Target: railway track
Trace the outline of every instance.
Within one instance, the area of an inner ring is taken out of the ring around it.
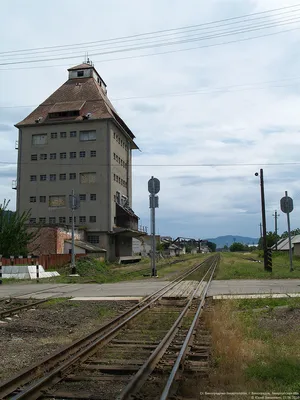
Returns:
[[[40,398],[63,399],[128,399],[135,395],[139,398],[145,398],[143,390],[156,380],[152,377],[160,376],[159,383],[155,383],[161,393],[168,397],[178,374],[179,368],[185,360],[199,316],[202,310],[209,285],[219,261],[219,255],[215,255],[196,265],[167,285],[128,310],[110,322],[30,368],[20,373],[0,386],[0,399],[36,399]],[[204,271],[202,278],[188,298],[177,299],[167,296],[176,286],[190,275],[200,270]],[[170,371],[171,375],[164,390],[164,381]]]
[[[26,300],[22,302],[23,301],[19,299],[4,299],[1,301],[0,316],[0,320],[3,318],[12,316],[13,315],[18,313],[23,310],[31,308],[43,303],[49,300],[49,298],[37,301],[31,301]],[[24,303],[26,304],[21,304],[17,306],[14,305],[14,302],[20,303]],[[11,301],[7,303],[5,303],[9,300]],[[12,302],[12,304],[9,303]],[[3,306],[4,303],[4,308]]]

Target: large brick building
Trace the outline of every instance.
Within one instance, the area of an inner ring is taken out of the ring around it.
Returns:
[[[119,257],[132,255],[132,238],[141,234],[138,230],[138,218],[132,209],[132,150],[138,148],[134,141],[135,137],[127,125],[120,117],[108,98],[106,85],[92,64],[84,63],[68,70],[69,79],[20,123],[15,126],[19,129],[18,152],[18,174],[16,183],[17,195],[17,210],[21,212],[31,209],[30,225],[70,226],[72,221],[71,211],[69,207],[69,196],[73,189],[80,200],[80,207],[75,213],[75,221],[76,227],[84,229],[87,241],[107,250],[108,259],[113,260]]]

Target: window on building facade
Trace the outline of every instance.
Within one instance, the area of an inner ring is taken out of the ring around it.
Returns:
[[[56,174],[50,174],[50,181],[56,181]]]
[[[41,224],[45,224],[46,222],[46,218],[44,217],[40,217],[39,220],[40,225]]]
[[[85,223],[86,221],[86,217],[84,216],[80,216],[79,219],[80,224],[81,223]]]
[[[90,131],[80,131],[80,141],[95,141],[96,139],[96,131],[94,130]]]
[[[90,194],[90,199],[91,201],[95,201],[96,199],[96,194]]]
[[[70,158],[72,159],[76,158],[76,152],[70,152]]]
[[[66,217],[59,217],[59,223],[61,224],[65,224],[66,222]]]
[[[36,203],[36,197],[35,196],[31,196],[30,199],[31,204],[32,203]]]
[[[49,217],[49,224],[55,224],[56,222],[56,217]]]
[[[31,157],[31,161],[37,161],[37,154],[32,154]]]
[[[66,152],[62,152],[61,154],[60,152],[60,159],[66,159]]]
[[[77,136],[77,132],[75,131],[70,131],[70,138],[73,138]]]
[[[90,153],[90,157],[96,157],[96,150],[91,150]]]
[[[71,180],[75,180],[76,178],[76,173],[70,173],[69,176],[70,181]]]
[[[60,132],[60,138],[66,138],[67,137],[67,133],[65,132]]]
[[[33,182],[37,181],[37,176],[35,175],[30,175],[30,181]]]
[[[51,139],[57,139],[57,134],[58,133],[55,132],[51,133]]]
[[[32,135],[32,145],[43,145],[47,144],[47,134],[36,134]]]
[[[91,223],[95,223],[96,221],[96,216],[90,216],[89,219],[90,224]]]
[[[81,184],[85,184],[96,183],[96,173],[94,172],[91,172],[87,173],[80,173],[80,182]]]
[[[80,194],[79,197],[80,201],[86,201],[86,194]]]
[[[86,152],[84,151],[80,151],[79,156],[80,154],[80,158],[85,158],[86,154]]]
[[[77,77],[83,77],[84,75],[84,71],[77,71]]]
[[[47,160],[47,154],[40,154],[40,160]]]
[[[69,223],[72,223],[72,216],[70,216],[69,219]],[[76,216],[74,216],[74,223],[76,223]]]
[[[46,203],[46,196],[40,196],[39,199],[40,202],[42,203]]]
[[[36,224],[36,218],[30,218],[29,223],[32,224]]]
[[[50,153],[50,160],[56,160],[56,153]]]
[[[56,195],[54,196],[49,196],[49,207],[65,207],[66,205],[66,196],[64,195]]]
[[[47,180],[47,176],[43,174],[44,175],[40,175],[40,181],[46,181]]]
[[[87,237],[87,241],[92,244],[99,244],[99,236],[95,235],[88,235]]]
[[[63,173],[59,175],[59,179],[62,180],[66,180],[66,175],[67,174]]]

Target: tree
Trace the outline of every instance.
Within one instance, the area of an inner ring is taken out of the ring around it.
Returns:
[[[280,236],[275,234],[275,232],[273,232],[269,231],[268,233],[267,231],[267,237],[266,235],[267,241],[267,246],[268,248],[273,246],[280,238]],[[258,245],[258,249],[263,249],[263,240],[262,236],[259,240]]]
[[[295,230],[291,230],[291,236],[299,235],[300,233],[300,228],[296,228]],[[281,236],[281,238],[286,238],[288,237],[288,233],[286,230]]]
[[[4,200],[3,204],[0,204],[0,253],[5,257],[20,255],[26,256],[28,253],[28,247],[29,243],[35,239],[39,234],[38,230],[32,232],[28,231],[26,224],[30,216],[30,212],[24,212],[20,214],[16,212],[14,213],[7,210],[8,205],[9,201]]]
[[[245,248],[244,244],[238,242],[234,242],[230,247],[230,252],[234,252],[243,251],[245,250]]]
[[[207,243],[207,247],[210,249],[211,249],[212,252],[215,252],[216,250],[216,244],[212,242],[208,241]]]
[[[228,245],[224,245],[223,249],[224,247],[224,250],[228,250]]]

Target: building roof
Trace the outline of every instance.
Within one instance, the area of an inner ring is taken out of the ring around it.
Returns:
[[[111,119],[115,122],[117,126],[121,127],[133,141],[135,137],[133,133],[119,115],[116,110],[99,84],[93,77],[85,77],[87,78],[69,79],[43,102],[32,112],[24,119],[14,126],[19,127],[37,125],[37,120],[39,125],[46,125],[55,123],[72,122],[79,122],[83,121],[86,114],[90,113],[89,120]],[[78,115],[54,119],[49,117],[49,113],[69,111],[76,111],[80,111]],[[92,68],[96,71],[92,65],[86,64],[80,64],[86,68]],[[82,66],[76,66],[68,70],[77,69]],[[134,149],[138,147],[134,143]]]
[[[106,250],[94,245],[87,242],[75,240],[74,242],[75,246],[76,246],[85,250],[90,253],[106,252]],[[70,240],[65,240],[66,243],[70,243],[71,245],[72,241]]]
[[[277,250],[280,251],[285,251],[289,250],[289,239],[287,238],[283,238],[285,239],[280,239],[277,243]],[[296,236],[291,236],[291,238],[292,248],[293,248],[295,243],[300,243],[300,235],[294,235]],[[272,248],[272,250],[274,250],[276,249],[276,245],[273,245]]]
[[[93,67],[94,66],[88,63],[83,63],[81,64],[80,64],[76,66],[69,68],[68,71],[77,70],[88,69],[92,68],[96,69]]]

